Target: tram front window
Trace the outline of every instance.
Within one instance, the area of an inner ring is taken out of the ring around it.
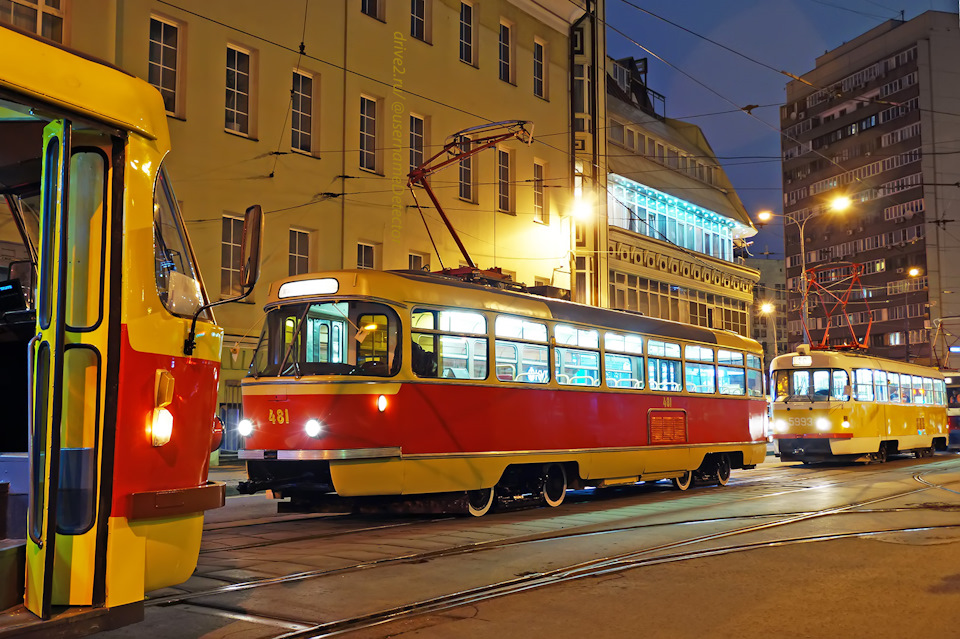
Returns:
[[[845,401],[849,400],[849,395],[844,393],[848,390],[848,376],[846,371],[826,369],[805,369],[801,370],[780,370],[775,372],[776,402],[810,401],[808,402],[832,400]]]
[[[355,301],[312,304],[300,304],[283,306],[269,311],[249,373],[252,377],[267,376],[345,375],[393,376],[399,371],[398,341],[399,321],[394,311],[385,305]]]

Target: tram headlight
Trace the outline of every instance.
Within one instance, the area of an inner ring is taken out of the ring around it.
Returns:
[[[850,428],[851,426],[849,419],[845,416],[841,424],[843,428]]]
[[[157,447],[162,446],[170,441],[172,434],[173,418],[171,413],[165,408],[156,408],[154,412],[153,420],[151,430],[152,445]]]
[[[318,437],[323,431],[323,427],[320,421],[316,419],[311,419],[306,422],[304,429],[307,435],[313,438]]]
[[[816,426],[818,430],[822,431],[826,431],[830,430],[831,426],[830,421],[826,418],[821,417],[816,420]]]
[[[774,420],[774,429],[779,433],[786,433],[788,429],[787,422],[781,419]]]
[[[237,428],[238,432],[241,436],[246,437],[252,434],[253,428],[253,422],[248,419],[243,419],[238,423]]]
[[[379,395],[377,402],[377,407],[380,412],[384,412],[386,410],[388,402],[385,395]]]

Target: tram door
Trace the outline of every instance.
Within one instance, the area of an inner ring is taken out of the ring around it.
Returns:
[[[27,524],[25,606],[43,619],[50,615],[52,605],[88,606],[105,601],[106,546],[109,499],[100,497],[103,490],[109,494],[109,482],[102,482],[101,459],[109,459],[113,449],[104,454],[104,442],[113,442],[112,429],[105,435],[105,412],[115,411],[115,403],[106,403],[108,332],[117,321],[118,301],[111,305],[109,263],[111,256],[110,187],[111,166],[123,166],[122,162],[112,161],[114,138],[104,132],[71,126],[70,121],[58,120],[45,126],[43,140],[36,335],[31,342],[30,496]]]

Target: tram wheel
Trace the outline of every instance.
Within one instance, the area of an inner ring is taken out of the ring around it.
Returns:
[[[885,463],[887,460],[887,451],[886,447],[882,443],[878,452],[874,454],[874,458],[876,462],[881,463]]]
[[[673,478],[672,481],[674,487],[681,491],[686,491],[691,486],[693,479],[693,473],[690,471],[685,471],[685,473],[679,477]]]
[[[933,457],[935,453],[935,450],[932,446],[928,448],[915,449],[914,452],[916,458],[918,459],[928,457]]]
[[[559,464],[552,464],[546,467],[542,480],[542,497],[547,506],[554,507],[559,506],[564,500],[567,487],[567,479],[566,472],[563,466]]]
[[[716,466],[716,478],[719,486],[726,486],[729,480],[731,472],[731,465],[729,457],[725,454],[721,454],[717,457]]]
[[[478,517],[482,516],[491,510],[494,501],[495,491],[493,487],[490,488],[467,491],[467,500],[468,512],[471,516]]]

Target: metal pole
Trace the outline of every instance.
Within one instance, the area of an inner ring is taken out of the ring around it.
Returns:
[[[803,340],[805,344],[810,344],[808,327],[807,306],[808,284],[805,263],[805,225],[812,215],[808,215],[802,222],[797,224],[800,231],[801,273],[801,287],[802,297],[801,302],[802,306],[801,311]]]
[[[775,358],[778,354],[778,341],[776,325],[776,321],[775,312],[768,313],[768,320],[772,323],[773,346],[773,354]]]
[[[908,309],[908,294],[909,290],[907,285],[906,285],[909,280],[904,281],[905,286],[904,299],[904,320],[905,356],[905,362],[909,363],[910,359],[910,345]]]

